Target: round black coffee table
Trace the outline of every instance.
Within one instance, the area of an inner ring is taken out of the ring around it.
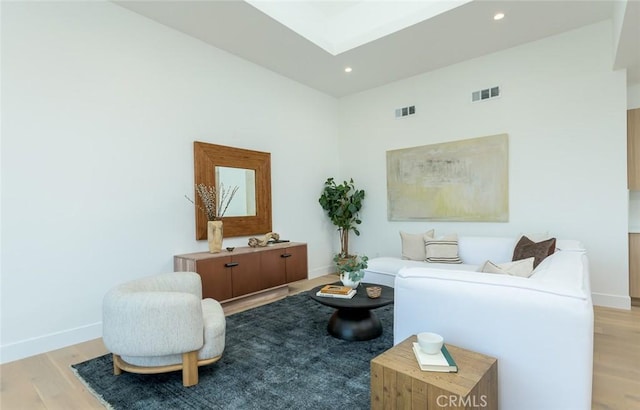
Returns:
[[[324,285],[316,287],[308,292],[309,296],[314,300],[324,305],[337,309],[330,318],[327,328],[328,332],[334,337],[350,341],[361,341],[373,339],[379,337],[382,333],[382,326],[379,319],[372,310],[393,303],[394,297],[394,289],[388,286],[373,284],[361,283],[357,288],[357,293],[350,299],[346,299],[317,296],[316,294]],[[381,297],[372,299],[368,297],[365,288],[368,286],[380,286],[382,289]],[[339,281],[336,285],[342,285]]]

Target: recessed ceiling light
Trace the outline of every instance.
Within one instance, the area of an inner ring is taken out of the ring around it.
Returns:
[[[495,14],[493,18],[495,20],[500,20],[504,18],[505,16],[505,14],[501,12],[499,12]]]
[[[343,70],[347,73],[348,73],[352,72],[352,68],[351,67],[347,67]]]

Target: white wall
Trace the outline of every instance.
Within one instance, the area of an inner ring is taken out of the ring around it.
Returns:
[[[294,82],[107,2],[82,2],[20,3],[2,2],[2,137],[1,362],[8,361],[101,336],[101,302],[105,291],[117,283],[173,269],[173,254],[207,250],[206,241],[195,241],[193,207],[182,195],[193,194],[193,163],[192,142],[196,140],[272,152],[273,229],[287,239],[308,242],[310,275],[315,276],[328,272],[336,236],[317,202],[324,180],[336,171],[337,100]],[[246,245],[246,238],[224,239],[227,246]]]
[[[627,108],[630,109],[640,108],[640,83],[635,84],[627,86]]]
[[[629,308],[628,281],[626,157],[626,88],[624,71],[611,72],[612,45],[611,26],[608,21],[428,73],[345,98],[340,100],[340,152],[349,152],[349,157],[341,158],[341,175],[354,178],[358,187],[366,190],[366,202],[362,215],[362,236],[353,238],[353,249],[373,256],[400,253],[399,230],[422,233],[433,226],[437,234],[456,233],[463,235],[515,235],[519,233],[548,231],[557,237],[581,239],[589,250],[594,303]],[[508,133],[510,148],[510,218],[508,223],[387,222],[386,191],[386,150],[397,149],[490,135]],[[472,91],[496,85],[501,87],[503,97],[479,103],[470,103]],[[415,104],[417,115],[394,120],[394,109]]]
[[[629,191],[629,233],[640,233],[640,191]]]
[[[331,255],[337,248],[337,234],[317,203],[323,181],[330,176],[353,178],[367,193],[361,237],[352,236],[353,249],[373,256],[400,253],[398,230],[417,232],[433,226],[441,233],[496,235],[547,230],[558,236],[582,239],[590,250],[594,301],[611,306],[628,307],[625,96],[624,72],[610,72],[611,26],[601,24],[429,73],[337,101],[109,3],[2,3],[1,254],[1,362],[8,361],[101,336],[101,298],[109,287],[127,280],[172,269],[173,254],[206,250],[206,243],[194,240],[193,208],[182,196],[193,192],[192,142],[196,140],[272,152],[273,229],[289,239],[308,242],[310,277],[327,273]],[[510,134],[510,223],[402,223],[386,221],[386,150],[501,133]],[[493,85],[502,86],[503,98],[478,104],[469,103],[470,91]],[[403,120],[393,120],[394,108],[415,104],[419,114]],[[246,238],[224,239],[229,246],[245,245]],[[339,160],[335,152],[357,152]]]

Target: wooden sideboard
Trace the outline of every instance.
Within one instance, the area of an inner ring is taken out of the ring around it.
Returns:
[[[231,252],[224,250],[219,253],[200,252],[178,255],[174,255],[174,271],[190,271],[198,273],[202,278],[203,298],[212,298],[222,303],[243,298],[270,293],[278,295],[285,295],[289,292],[286,284],[307,278],[308,271],[307,262],[307,247],[305,243],[286,242],[262,247],[237,247]]]

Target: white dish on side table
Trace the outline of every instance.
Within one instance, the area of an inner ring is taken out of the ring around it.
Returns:
[[[427,354],[438,354],[441,350],[444,343],[444,340],[442,336],[438,334],[429,332],[422,332],[417,334],[418,343],[422,351]]]

